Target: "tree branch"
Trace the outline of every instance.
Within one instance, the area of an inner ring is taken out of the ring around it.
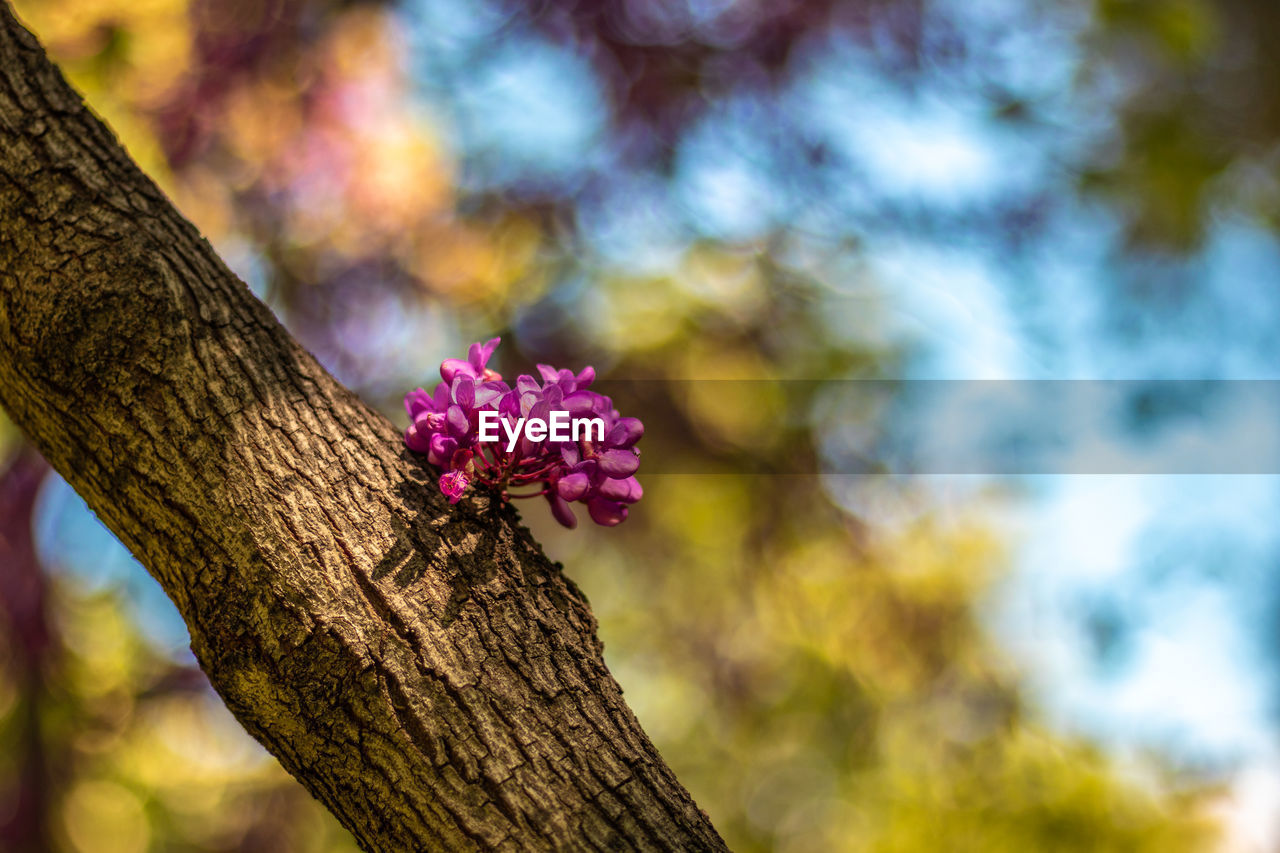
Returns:
[[[449,849],[723,849],[723,843],[644,735],[603,662],[592,616],[581,593],[551,563],[508,507],[478,497],[449,508],[422,463],[407,452],[396,429],[328,375],[278,324],[81,103],[35,41],[0,2],[0,401],[18,426],[160,582],[186,619],[196,656],[234,715],[371,850]]]

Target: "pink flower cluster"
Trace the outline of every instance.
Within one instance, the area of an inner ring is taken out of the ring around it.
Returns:
[[[467,360],[449,359],[440,364],[441,381],[430,395],[420,387],[406,395],[405,402],[411,421],[405,435],[406,445],[442,469],[439,488],[455,504],[471,486],[484,486],[506,499],[545,496],[554,517],[567,528],[577,526],[570,502],[582,502],[594,522],[611,527],[626,519],[629,505],[639,501],[644,492],[634,475],[641,461],[635,445],[643,435],[643,425],[637,418],[621,417],[609,398],[588,389],[596,375],[590,365],[578,373],[539,364],[540,380],[521,374],[512,388],[487,364],[500,340],[495,339],[470,345]],[[598,418],[604,422],[603,440],[598,434],[571,440],[531,440],[525,432],[508,451],[506,442],[481,441],[481,412],[495,412],[504,430],[516,436],[520,419],[550,421],[554,412],[567,412],[569,418]],[[510,489],[531,486],[535,491],[513,494]]]

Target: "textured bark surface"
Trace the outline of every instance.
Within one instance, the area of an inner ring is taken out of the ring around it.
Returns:
[[[331,378],[283,329],[126,155],[0,1],[0,401],[14,421],[161,583],[188,623],[196,656],[234,715],[371,850],[558,849],[723,849],[722,841],[645,737],[603,662],[592,616],[582,595],[545,556],[509,508],[477,498],[449,508],[434,486],[431,471],[404,449],[398,430]]]

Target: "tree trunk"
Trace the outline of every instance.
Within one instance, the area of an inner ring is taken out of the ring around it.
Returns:
[[[433,472],[405,449],[398,430],[334,380],[291,338],[130,159],[0,1],[0,401],[14,421],[163,586],[187,620],[193,651],[231,711],[369,850],[468,849],[723,849],[723,842],[646,738],[604,664],[592,614],[583,596],[546,557],[509,507],[478,496],[450,508],[435,487]]]

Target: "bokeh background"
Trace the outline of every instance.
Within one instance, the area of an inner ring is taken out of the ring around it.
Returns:
[[[1274,475],[937,474],[900,472],[871,453],[845,465],[851,432],[895,435],[902,409],[858,395],[860,380],[1280,379],[1280,7],[1262,0],[428,0],[17,0],[16,10],[134,155],[244,280],[337,377],[403,424],[399,399],[472,341],[502,334],[497,367],[511,376],[540,362],[598,368],[602,381],[645,380],[627,412],[647,421],[645,497],[621,528],[560,531],[539,503],[525,519],[592,601],[611,667],[648,732],[736,851],[1280,851],[1280,483]],[[97,852],[354,850],[350,837],[237,726],[194,666],[183,624],[157,586],[6,422],[0,426],[0,850]],[[1123,426],[1145,447],[1203,401],[1144,399]]]

